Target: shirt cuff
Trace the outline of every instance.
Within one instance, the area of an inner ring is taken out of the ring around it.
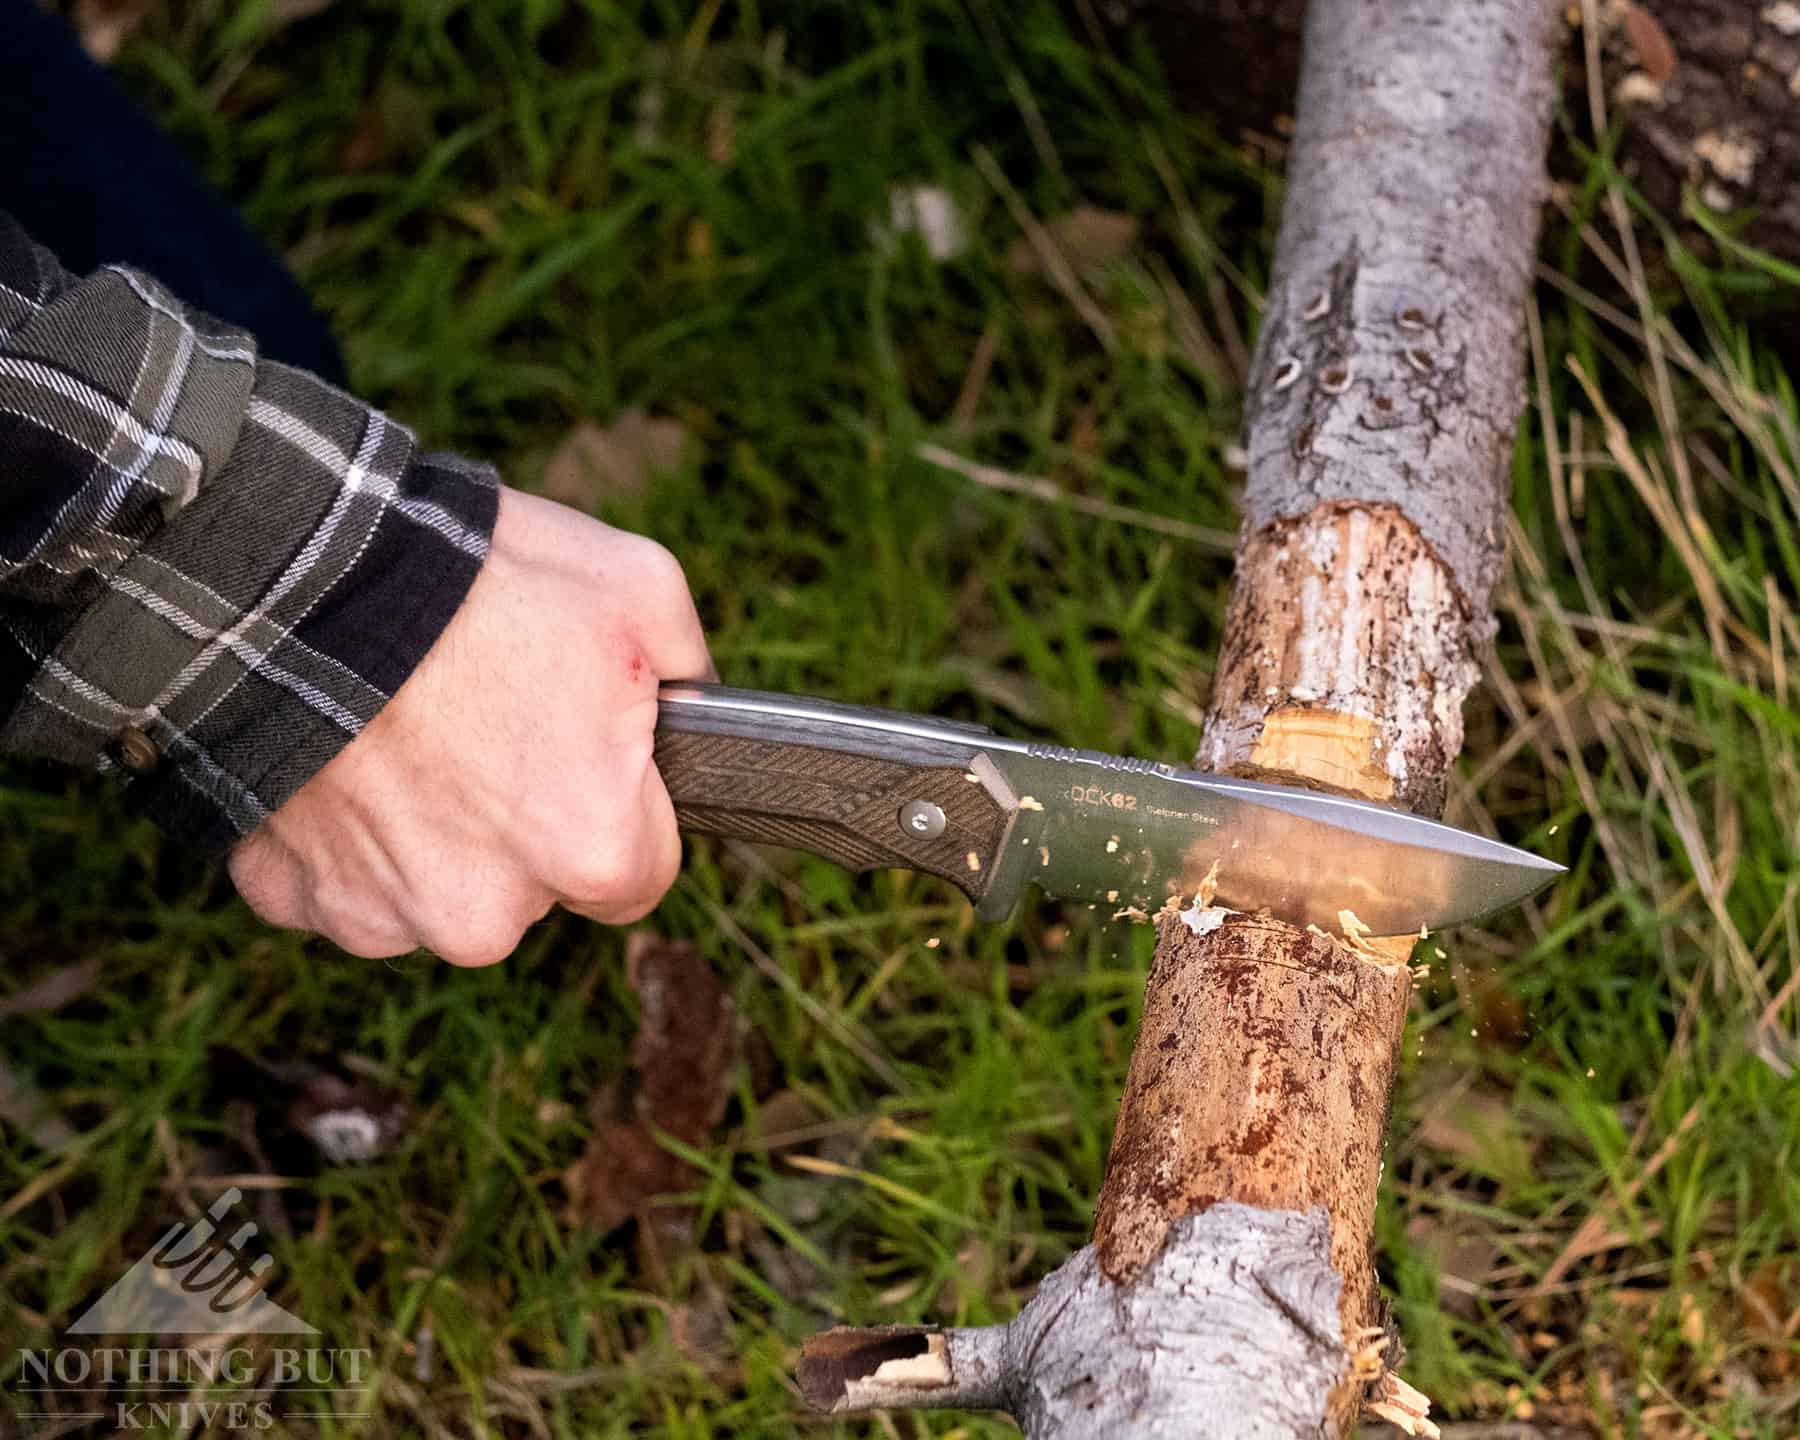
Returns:
[[[499,501],[494,469],[444,454],[420,454],[410,431],[310,374],[263,360],[228,459],[192,497],[109,575],[104,593],[83,613],[36,674],[12,726],[38,752],[98,765],[127,781],[130,804],[194,847],[216,851],[255,829],[368,724],[424,657],[463,601],[487,553]]]

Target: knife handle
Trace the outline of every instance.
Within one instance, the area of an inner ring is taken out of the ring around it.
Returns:
[[[796,714],[794,698],[697,684],[666,688],[655,740],[655,760],[683,830],[809,851],[852,871],[904,867],[948,879],[978,905],[987,892],[1017,804],[1006,784],[982,754],[981,729],[905,716],[913,734],[881,728],[884,712],[808,700],[809,713]],[[737,697],[730,708],[715,703],[720,696]]]

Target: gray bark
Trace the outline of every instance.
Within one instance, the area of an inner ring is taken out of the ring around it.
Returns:
[[[1299,105],[1274,273],[1249,390],[1246,525],[1252,531],[1331,501],[1395,505],[1418,527],[1460,587],[1471,612],[1486,616],[1500,567],[1513,426],[1522,404],[1524,320],[1520,300],[1529,287],[1543,196],[1557,8],[1540,0],[1332,0],[1309,11]]]
[[[1163,1248],[1130,1285],[1107,1278],[1092,1247],[1086,1247],[1045,1279],[1031,1303],[1007,1326],[939,1332],[898,1329],[829,1332],[809,1344],[800,1379],[809,1401],[834,1413],[882,1406],[1007,1408],[1033,1440],[1094,1440],[1125,1436],[1154,1440],[1201,1435],[1260,1440],[1322,1435],[1327,1398],[1348,1364],[1338,1333],[1338,1278],[1332,1269],[1327,1215],[1322,1207],[1301,1215],[1224,1202],[1174,1225]],[[871,1370],[845,1358],[858,1353],[878,1362]]]
[[[1663,216],[1678,223],[1688,189],[1707,207],[1728,216],[1738,240],[1786,259],[1800,259],[1800,13],[1793,0],[1595,0],[1595,34],[1584,33],[1585,4],[1568,5],[1561,43],[1564,102],[1579,127],[1598,97],[1624,123],[1617,158],[1626,177]],[[1141,28],[1184,104],[1213,116],[1227,133],[1274,137],[1293,108],[1305,0],[1109,0],[1097,14],[1117,30]],[[1553,173],[1574,185],[1582,181],[1586,161],[1570,150],[1553,157]],[[1684,225],[1682,239],[1705,253],[1712,243],[1698,228]],[[1104,27],[1088,32],[1102,46],[1116,43]],[[1598,47],[1590,72],[1589,43]]]

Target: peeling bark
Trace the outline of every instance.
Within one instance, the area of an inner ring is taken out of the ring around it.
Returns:
[[[1224,634],[1210,711],[1197,762],[1202,768],[1336,791],[1429,814],[1442,812],[1444,778],[1462,745],[1461,702],[1478,678],[1474,623],[1449,571],[1399,506],[1327,503],[1298,518],[1281,517],[1247,534],[1239,552],[1238,576]]]
[[[1500,569],[1514,427],[1522,406],[1523,326],[1541,199],[1560,11],[1547,0],[1315,0],[1310,16],[1284,215],[1247,402],[1249,473],[1235,587],[1198,763],[1217,770],[1332,789],[1434,815],[1441,809]],[[1092,1245],[1055,1274],[1013,1324],[968,1349],[989,1370],[974,1384],[956,1359],[979,1332],[947,1332],[928,1393],[998,1396],[1030,1437],[1348,1436],[1366,1402],[1434,1434],[1413,1391],[1387,1373],[1385,1322],[1369,1251],[1384,1136],[1410,981],[1404,965],[1412,941],[1346,943],[1269,918],[1210,910],[1163,919]],[[845,1368],[831,1406],[943,1402],[877,1382],[919,1375],[918,1355],[875,1350]],[[839,1332],[814,1344],[854,1356],[863,1342]]]

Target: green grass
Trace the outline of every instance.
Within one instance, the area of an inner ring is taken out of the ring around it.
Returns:
[[[1095,55],[1050,7],[951,3],[623,5],[394,0],[280,25],[274,5],[211,0],[152,14],[122,56],[122,74],[297,267],[346,342],[356,386],[438,444],[487,457],[529,486],[570,426],[639,406],[687,427],[692,460],[638,497],[599,497],[600,514],[657,536],[682,556],[728,680],[961,715],[1019,732],[1179,759],[1192,752],[1230,580],[1228,556],[1153,530],[974,485],[915,457],[925,441],[1151,515],[1230,529],[1238,388],[1211,354],[1253,327],[1280,197],[1272,175],[1180,114],[1146,54]],[[278,1297],[341,1345],[376,1351],[375,1434],[666,1436],[1013,1434],[1002,1420],[938,1415],[823,1426],[805,1415],[789,1377],[797,1342],[830,1321],[1001,1320],[1086,1236],[1133,1033],[1152,935],[1032,902],[1010,926],[976,927],[947,886],[693,843],[683,880],[648,926],[697,941],[734,989],[752,1054],[692,1196],[698,1245],[672,1258],[567,1225],[561,1174],[583,1149],[588,1097],[623,1071],[635,1020],[618,934],[558,918],[494,971],[364,962],[256,924],[219,876],[164,848],[92,783],[16,768],[0,800],[7,990],[80,956],[103,961],[103,986],[60,1012],[0,1020],[0,1059],[43,1089],[82,1138],[60,1154],[0,1131],[0,1378],[12,1403],[17,1345],[45,1345],[146,1244],[208,1196],[183,1178],[259,1168],[240,1140],[249,1114],[289,1188]],[[1585,1417],[1608,1436],[1781,1436],[1800,1425],[1800,1345],[1778,1333],[1800,1297],[1800,1060],[1795,999],[1771,1005],[1800,967],[1799,719],[1800,405],[1757,317],[1794,299],[1791,273],[1727,247],[1711,260],[1640,216],[1645,276],[1619,254],[1615,207],[1633,204],[1598,147],[1546,243],[1536,409],[1521,424],[1514,568],[1451,815],[1566,861],[1569,880],[1530,909],[1449,937],[1410,1027],[1377,1232],[1416,1382],[1448,1417]],[[395,1078],[418,1108],[403,1141],[375,1165],[334,1169],[283,1139],[279,1088],[225,1062],[222,1045],[271,1061],[356,1055]],[[1082,203],[1138,217],[1138,246],[1082,277],[1085,300],[1007,265],[1023,209],[1045,221]],[[949,264],[872,236],[896,182],[946,186],[971,227],[970,252]],[[759,1117],[772,1100],[816,1116],[817,1139],[772,1150]],[[1607,1243],[1531,1295],[1587,1219]],[[432,1378],[417,1380],[408,1347],[426,1322],[437,1339]],[[1480,1249],[1474,1275],[1440,1275],[1436,1246]],[[285,1429],[327,1436],[356,1426],[318,1418]],[[833,1177],[793,1166],[791,1152],[846,1168]]]

